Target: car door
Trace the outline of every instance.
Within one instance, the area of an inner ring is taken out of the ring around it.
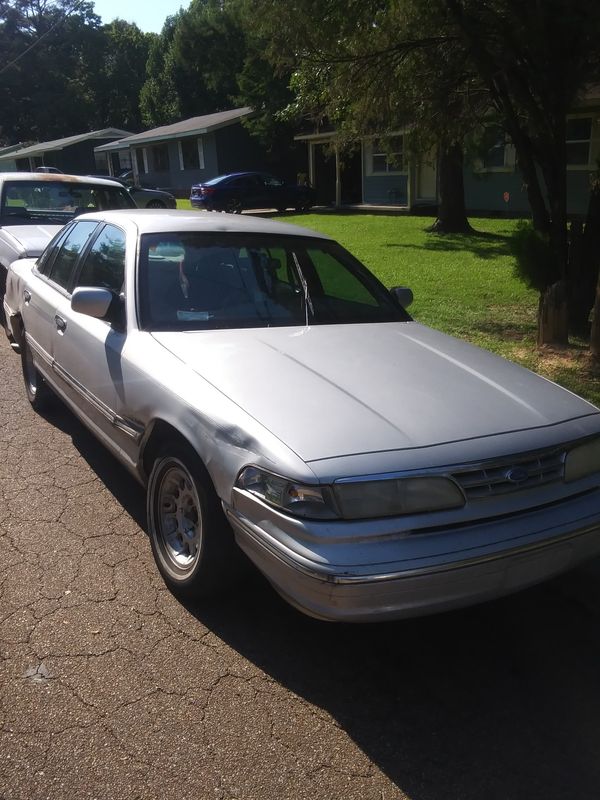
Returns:
[[[131,456],[135,434],[121,419],[119,412],[122,404],[123,390],[121,355],[126,337],[125,315],[119,311],[109,320],[96,318],[74,311],[71,307],[71,293],[61,297],[54,311],[58,323],[55,350],[56,369],[63,380],[67,397],[100,437],[108,444]],[[111,223],[102,226],[81,259],[70,288],[85,287],[101,287],[109,289],[114,295],[114,308],[123,308],[122,291],[125,277],[126,233]]]
[[[272,207],[283,211],[289,204],[288,191],[283,181],[270,175],[265,174],[260,176],[265,188],[265,207]]]
[[[69,288],[79,255],[86,246],[98,226],[98,222],[82,221],[73,223],[65,228],[43,254],[31,274],[31,278],[23,289],[23,303],[21,309],[24,328],[37,367],[53,386],[60,383],[53,368],[57,335],[57,322],[55,318],[55,310],[61,299],[69,297]]]

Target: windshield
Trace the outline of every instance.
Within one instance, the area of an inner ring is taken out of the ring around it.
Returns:
[[[146,330],[187,330],[320,324],[404,321],[410,318],[372,274],[337,243],[315,238],[233,233],[190,233],[145,234],[141,238],[138,278],[140,293],[141,327]]]
[[[79,214],[93,211],[115,209],[134,208],[135,204],[124,187],[98,184],[47,180],[22,180],[20,181],[6,181],[3,186],[0,208],[0,225],[36,223],[64,224]]]

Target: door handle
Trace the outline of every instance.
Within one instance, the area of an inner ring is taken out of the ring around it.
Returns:
[[[55,315],[55,322],[57,330],[62,333],[66,330],[67,324],[65,320],[60,316],[59,315]]]
[[[23,298],[25,303],[29,303],[31,300],[31,294],[29,290],[25,289],[23,292]]]

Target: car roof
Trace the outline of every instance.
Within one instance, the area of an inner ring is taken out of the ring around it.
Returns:
[[[122,189],[122,183],[109,178],[105,178],[57,173],[33,172],[22,172],[6,172],[0,173],[0,182],[12,181],[11,182],[29,181],[59,183],[80,184],[91,184],[113,186],[120,186]]]
[[[272,176],[268,171],[255,170],[250,171],[242,171],[238,172],[226,173],[216,176],[209,181],[212,182],[228,179],[240,177],[253,176],[257,175],[262,176]]]
[[[105,211],[79,215],[78,221],[86,219],[103,221],[122,226],[133,223],[140,234],[149,233],[198,231],[203,232],[229,232],[277,234],[291,236],[301,236],[331,240],[328,235],[292,224],[274,221],[255,216],[227,214],[204,211],[137,209],[126,209],[122,210]]]

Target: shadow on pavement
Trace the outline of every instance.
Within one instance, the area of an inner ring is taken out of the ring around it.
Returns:
[[[55,397],[51,406],[43,415],[47,421],[71,437],[73,445],[94,471],[109,490],[135,521],[138,526],[144,530],[146,525],[145,506],[145,495],[143,489],[135,479],[106,449],[98,440],[59,399]]]
[[[548,584],[497,602],[458,612],[395,623],[356,626],[322,623],[303,616],[284,603],[261,577],[253,572],[235,595],[206,607],[187,610],[230,646],[287,689],[327,712],[378,768],[412,800],[597,800],[600,784],[600,640],[598,636],[599,582],[591,570],[581,569]],[[72,437],[73,444],[140,527],[145,530],[144,493],[138,484],[68,411],[59,405],[46,418]]]
[[[596,617],[567,597],[573,581],[582,581],[581,574],[577,574],[509,598],[460,612],[395,623],[355,626],[321,623],[304,617],[283,603],[259,577],[246,587],[242,603],[234,599],[217,609],[191,610],[204,625],[286,688],[329,713],[362,750],[411,800],[493,800],[597,798],[600,781],[600,686],[598,625]]]

